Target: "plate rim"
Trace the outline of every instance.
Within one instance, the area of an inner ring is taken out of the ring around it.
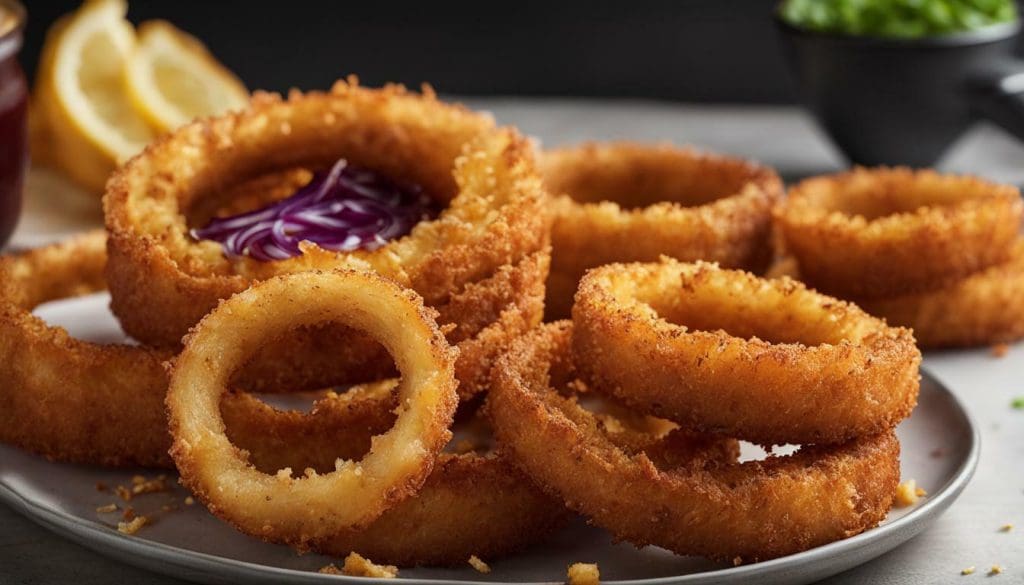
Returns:
[[[23,516],[46,529],[111,559],[151,572],[184,579],[212,577],[227,582],[240,578],[250,579],[256,582],[323,583],[376,583],[378,579],[330,574],[278,567],[224,557],[121,534],[109,527],[31,500],[0,479],[0,500]],[[871,555],[868,560],[901,545],[923,531],[928,521],[937,518],[956,500],[973,477],[980,459],[981,435],[976,421],[959,397],[936,376],[922,366],[922,379],[927,379],[953,404],[969,430],[969,446],[966,454],[948,481],[914,509],[900,518],[852,537],[768,561],[690,574],[649,578],[603,581],[614,585],[672,585],[719,579],[762,578],[811,565],[840,551],[863,550],[891,533],[902,534],[897,545]],[[487,581],[420,577],[410,578],[397,577],[403,582],[419,585],[547,585],[561,581]],[[167,570],[153,569],[154,563],[145,561],[154,561]],[[857,566],[859,562],[829,575]]]

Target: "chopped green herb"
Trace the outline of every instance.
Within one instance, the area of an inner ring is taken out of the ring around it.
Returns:
[[[947,34],[977,29],[993,24],[1012,21],[1017,18],[1017,9],[1014,0],[787,0],[780,6],[780,15],[785,22],[797,27],[818,32],[859,36],[914,38]]]
[[[1024,396],[1015,398],[1011,402],[1011,407],[1015,409],[1024,410]]]

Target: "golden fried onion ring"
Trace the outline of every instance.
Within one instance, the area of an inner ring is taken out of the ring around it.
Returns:
[[[323,554],[343,557],[354,550],[378,562],[402,566],[425,565],[462,565],[473,554],[487,558],[508,554],[538,541],[566,522],[567,512],[560,502],[548,497],[502,456],[491,453],[469,452],[460,454],[442,453],[418,494],[396,504],[364,529],[343,532],[307,544],[308,548]],[[245,393],[226,394],[222,406],[228,436],[235,445],[247,451],[254,466],[268,474],[287,467],[297,470],[311,468],[321,473],[334,469],[336,458],[359,459],[370,447],[370,437],[384,432],[394,424],[394,380],[360,386],[318,400],[310,413],[276,410]]]
[[[856,301],[864,310],[892,324],[912,329],[919,346],[923,348],[941,348],[981,346],[1024,339],[1024,240],[1017,240],[1010,261],[983,270],[945,288],[933,291],[887,298]],[[786,258],[771,269],[776,276],[786,275],[799,279],[799,268],[793,258]]]
[[[912,411],[918,395],[920,354],[910,330],[890,327],[851,304],[819,294],[792,280],[764,280],[745,272],[721,269],[709,263],[688,264],[665,258],[660,263],[611,265],[592,270],[582,279],[573,312],[575,360],[589,385],[641,411],[677,422],[686,428],[768,444],[836,443],[892,428]]]
[[[851,299],[881,298],[940,289],[981,270],[1008,261],[1019,232],[1024,205],[1017,188],[972,177],[939,174],[933,171],[898,168],[855,169],[845,173],[808,179],[791,188],[787,199],[776,209],[775,216],[784,241],[785,252],[795,258],[806,282],[820,291]]]
[[[587,413],[559,395],[549,382],[549,371],[571,362],[572,326],[567,321],[546,325],[519,340],[499,361],[487,405],[499,444],[530,477],[552,492],[560,494],[569,507],[584,514],[616,536],[638,545],[654,544],[684,555],[696,554],[722,560],[758,561],[793,553],[857,534],[878,524],[890,509],[899,477],[899,444],[892,430],[832,447],[804,447],[794,455],[744,463],[731,463],[701,468],[687,465],[665,470],[643,453],[632,455],[619,449],[600,432]]]
[[[173,366],[167,396],[169,426],[173,439],[171,454],[181,475],[181,481],[216,514],[249,534],[298,545],[348,529],[366,526],[394,504],[415,493],[428,476],[438,453],[451,436],[449,429],[457,402],[454,373],[455,355],[417,294],[373,273],[347,270],[284,275],[261,282],[223,302],[192,330]],[[398,389],[398,414],[393,428],[374,438],[369,453],[358,462],[339,460],[334,471],[322,475],[310,470],[300,479],[283,472],[271,476],[254,469],[243,454],[228,440],[219,406],[232,372],[243,364],[265,335],[295,327],[327,321],[343,323],[375,335],[393,356],[402,376]]]
[[[546,152],[541,159],[541,167],[548,190],[559,197],[554,201],[555,221],[552,230],[553,259],[546,304],[548,319],[568,317],[578,282],[586,269],[614,262],[656,261],[662,254],[685,261],[702,259],[757,272],[766,268],[771,258],[770,234],[772,206],[780,199],[783,188],[779,177],[770,168],[736,158],[665,145],[648,145],[622,142],[602,144],[594,143]]]
[[[166,452],[169,446],[164,401],[168,381],[162,365],[172,354],[135,346],[98,344],[72,338],[63,328],[50,326],[31,313],[32,309],[45,302],[104,290],[105,234],[99,230],[60,244],[0,259],[0,391],[0,440],[53,459],[108,465],[167,466],[170,462]]]
[[[111,176],[104,204],[109,240],[108,278],[113,310],[130,336],[152,345],[177,347],[183,334],[219,302],[257,281],[278,274],[342,267],[370,268],[418,292],[431,307],[442,303],[466,286],[542,248],[547,242],[549,221],[542,184],[534,166],[531,145],[512,128],[495,129],[492,119],[438,101],[433,94],[415,95],[393,85],[376,91],[340,82],[329,92],[293,93],[285,100],[270,94],[257,94],[246,111],[194,122],[157,141]],[[272,262],[226,257],[219,243],[192,240],[186,218],[194,208],[215,209],[228,204],[221,197],[235,186],[258,175],[302,167],[324,167],[341,158],[399,179],[415,182],[448,205],[436,220],[421,222],[411,233],[376,250],[344,254],[309,246],[301,257]],[[360,361],[337,366],[360,369]]]

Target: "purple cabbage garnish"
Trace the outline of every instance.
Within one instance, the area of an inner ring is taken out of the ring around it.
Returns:
[[[222,244],[227,254],[232,257],[247,256],[263,261],[281,260],[301,255],[300,242],[309,241],[329,250],[348,252],[360,249],[373,250],[409,233],[418,222],[437,216],[440,207],[416,185],[400,184],[373,171],[352,166],[342,158],[326,172],[317,172],[309,183],[287,198],[261,209],[229,217],[214,218],[205,227],[191,230],[192,238],[217,241]]]

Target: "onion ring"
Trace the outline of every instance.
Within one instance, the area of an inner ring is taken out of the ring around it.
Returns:
[[[761,272],[771,261],[771,209],[784,191],[779,177],[770,168],[736,158],[665,145],[651,146],[625,142],[603,144],[589,143],[578,147],[549,151],[541,158],[544,180],[552,194],[562,195],[554,201],[555,221],[552,230],[553,259],[546,303],[548,319],[568,317],[577,284],[586,269],[614,262],[655,261],[663,254],[685,261],[700,260],[716,261],[726,266]]]
[[[969,176],[943,175],[930,170],[912,170],[904,168],[855,169],[845,173],[808,179],[790,189],[788,198],[774,212],[788,254],[796,258],[806,282],[825,293],[852,299],[875,299],[940,289],[979,271],[1008,261],[1020,227],[1024,209],[1018,189]]]
[[[974,274],[945,288],[933,291],[887,298],[856,301],[864,310],[892,324],[912,329],[919,346],[928,349],[982,346],[1013,341],[1024,338],[1024,240],[1018,240],[1009,261]],[[791,257],[778,262],[772,273],[800,279],[798,264]]]
[[[173,443],[170,451],[183,482],[214,513],[246,533],[298,546],[349,529],[365,527],[391,506],[414,494],[427,478],[440,451],[451,435],[449,429],[458,400],[454,375],[455,356],[419,296],[372,272],[344,271],[290,274],[264,281],[224,301],[192,330],[173,366],[166,400]],[[369,453],[358,462],[339,461],[334,471],[321,475],[310,469],[301,479],[279,472],[275,477],[255,470],[226,436],[219,406],[231,373],[241,366],[267,333],[325,321],[340,322],[376,335],[393,356],[403,377],[398,388],[398,414],[393,428],[374,438]]]
[[[500,455],[471,452],[460,454],[442,453],[419,493],[395,505],[363,530],[347,531],[307,544],[310,550],[342,558],[354,550],[378,562],[403,566],[426,565],[461,565],[473,554],[491,557],[508,554],[540,540],[567,521],[567,512],[560,502],[548,497]],[[235,445],[247,451],[254,466],[268,474],[287,467],[297,470],[311,468],[320,472],[332,470],[338,458],[357,459],[369,449],[371,437],[387,430],[394,422],[394,380],[361,386],[318,400],[310,413],[277,411],[244,392],[225,395],[222,405],[228,436]]]
[[[103,465],[172,468],[164,402],[168,382],[162,363],[174,357],[170,351],[132,345],[94,343],[73,338],[62,328],[48,325],[30,312],[41,303],[104,290],[105,233],[97,231],[68,241],[0,259],[0,377],[8,382],[0,387],[0,440],[56,460]],[[448,333],[461,354],[455,366],[463,397],[474,387],[479,390],[494,358],[512,339],[540,322],[548,253],[542,250],[524,259],[517,267],[503,267],[492,278],[473,284],[440,307],[441,314],[466,314],[473,303],[497,320],[480,330],[480,322],[468,320]],[[330,331],[318,331],[296,338],[306,342],[284,355],[260,351],[231,387],[264,392],[315,388],[318,378],[331,375],[330,352],[350,351],[355,356],[361,349],[337,344]],[[368,353],[378,361],[367,364],[368,373],[394,374],[394,365],[378,342],[367,341]],[[282,365],[289,360],[295,370],[287,373]],[[271,367],[263,366],[263,360],[275,360]],[[248,410],[241,413],[247,418],[255,415]],[[297,386],[275,386],[299,381]],[[509,307],[498,311],[507,300]]]
[[[890,429],[911,412],[918,398],[920,353],[909,330],[890,327],[851,304],[818,294],[791,280],[762,280],[748,273],[722,269],[708,263],[685,264],[664,257],[661,263],[610,265],[592,270],[582,279],[573,312],[575,358],[584,379],[596,390],[610,394],[642,412],[669,419],[694,430],[745,439],[759,444],[836,443]]]
[[[167,383],[162,363],[173,355],[136,346],[96,344],[72,338],[63,328],[49,326],[30,312],[34,307],[45,302],[102,290],[105,286],[103,276],[105,260],[105,234],[99,230],[59,244],[0,259],[0,379],[0,440],[55,460],[112,465],[169,466],[167,450],[170,445],[164,405]]]
[[[177,347],[184,333],[219,302],[257,281],[278,274],[343,267],[370,268],[418,292],[430,307],[441,304],[465,287],[546,246],[550,219],[544,204],[545,193],[534,166],[531,144],[511,128],[496,129],[491,118],[439,102],[430,90],[420,97],[394,85],[374,91],[339,81],[329,93],[293,93],[285,100],[270,94],[256,95],[247,111],[194,122],[157,141],[111,176],[104,204],[109,240],[108,278],[113,310],[130,336],[155,346]],[[186,218],[194,208],[208,210],[231,204],[221,198],[231,187],[260,175],[306,166],[325,167],[340,158],[398,179],[416,183],[449,205],[436,220],[419,223],[410,234],[373,251],[329,252],[308,243],[300,257],[271,262],[226,257],[219,243],[191,239]],[[337,368],[361,370],[362,362],[340,363]]]
[[[618,448],[596,429],[588,414],[560,396],[549,381],[549,372],[571,362],[572,324],[561,322],[543,326],[520,340],[498,361],[487,405],[499,444],[533,480],[563,497],[569,507],[584,514],[616,536],[639,546],[653,544],[681,554],[697,554],[720,560],[756,561],[790,554],[860,533],[882,521],[891,506],[899,477],[899,444],[892,430],[832,447],[804,447],[794,455],[747,463],[663,469],[644,454],[631,455]]]

